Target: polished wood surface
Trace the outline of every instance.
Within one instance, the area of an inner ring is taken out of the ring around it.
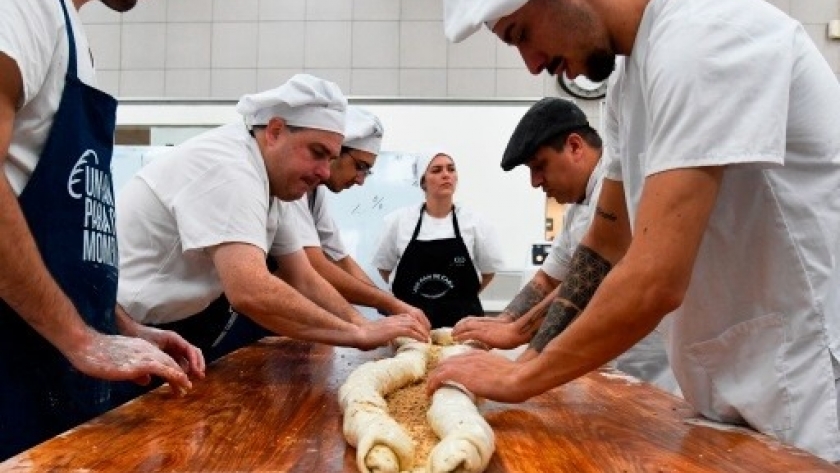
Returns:
[[[385,349],[365,353],[350,349],[333,348],[272,337],[234,353],[208,367],[208,379],[198,383],[186,397],[174,398],[165,386],[0,464],[0,471],[171,472],[197,471],[204,472],[355,472],[354,449],[344,442],[336,391],[350,372],[363,362],[392,355]],[[683,401],[625,376],[606,371],[591,374],[517,406],[484,402],[481,407],[497,436],[497,448],[487,472],[731,472],[815,472],[840,470],[827,462],[758,434],[741,429],[716,427],[692,420],[691,411]]]

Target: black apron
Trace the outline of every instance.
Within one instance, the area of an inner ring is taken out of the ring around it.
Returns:
[[[484,314],[478,295],[481,287],[479,279],[467,248],[461,236],[454,205],[451,212],[455,238],[424,241],[417,240],[426,207],[425,203],[421,209],[419,218],[411,239],[398,263],[392,289],[394,295],[401,300],[423,310],[434,328],[454,326],[457,321],[466,316]]]
[[[114,198],[110,170],[115,122],[116,100],[107,94],[85,84],[78,79],[75,41],[67,9],[62,0],[57,0],[63,9],[69,46],[68,68],[62,95],[51,129],[37,165],[19,198],[21,208],[47,269],[88,325],[101,333],[116,334],[114,313],[118,275],[118,254],[114,223]],[[87,376],[75,370],[66,359],[3,301],[0,305],[0,461],[106,411],[110,406],[110,383]]]

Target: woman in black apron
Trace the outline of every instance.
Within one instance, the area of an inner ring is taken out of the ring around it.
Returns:
[[[439,153],[418,161],[421,188],[426,192],[426,200],[417,216],[417,222],[411,239],[400,258],[392,285],[392,291],[397,298],[423,310],[434,328],[454,326],[457,321],[466,316],[485,314],[479,299],[479,292],[492,280],[493,274],[484,274],[481,280],[462,236],[453,199],[457,178],[454,162],[450,156]],[[431,240],[417,240],[425,218],[428,223],[429,216],[451,219],[454,237]],[[386,281],[391,271],[382,271]]]

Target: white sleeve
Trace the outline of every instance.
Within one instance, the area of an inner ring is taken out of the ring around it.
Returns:
[[[56,52],[56,45],[61,43],[60,36],[66,35],[63,15],[57,1],[3,0],[0,4],[0,51],[15,61],[20,71],[24,87],[21,107],[32,100],[41,90]]]
[[[480,216],[476,215],[475,225],[474,246],[474,263],[477,271],[482,274],[492,274],[497,272],[502,269],[504,264],[497,234],[492,226],[481,218]]]
[[[373,258],[373,266],[378,269],[386,271],[394,271],[401,257],[401,252],[398,246],[399,233],[401,218],[404,213],[400,209],[386,216],[383,223],[383,230],[379,238]]]
[[[278,257],[299,251],[304,247],[299,238],[295,226],[295,219],[289,218],[285,212],[280,218],[277,231],[271,245],[270,254],[276,257]]]
[[[619,139],[619,124],[618,111],[620,107],[618,105],[621,95],[619,80],[623,74],[624,60],[620,56],[617,61],[615,70],[609,79],[607,92],[605,102],[605,126],[603,143],[602,158],[605,162],[605,173],[606,177],[614,181],[622,181],[622,172],[619,158],[621,155],[621,151]]]
[[[313,216],[318,238],[321,246],[326,255],[335,261],[341,260],[349,255],[341,237],[337,224],[330,214],[326,200],[326,190],[323,186],[319,186],[316,192],[313,209]]]
[[[656,29],[648,40],[651,47],[647,55],[639,59],[643,73],[645,94],[648,104],[648,143],[645,176],[671,169],[746,163],[783,164],[791,74],[777,72],[791,70],[793,66],[789,47],[781,47],[778,43],[790,40],[790,31],[765,31],[753,24],[728,22],[715,9],[709,14],[693,14],[689,12]]]
[[[172,202],[172,210],[176,219],[184,252],[191,250],[211,247],[222,243],[235,242],[251,244],[268,253],[266,234],[270,200],[263,194],[264,188],[247,169],[246,166],[230,166],[216,165],[181,189]]]

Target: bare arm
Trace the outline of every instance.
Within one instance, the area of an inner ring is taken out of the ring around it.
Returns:
[[[692,270],[709,217],[714,207],[723,174],[721,166],[667,171],[647,178],[636,220],[636,232],[624,257],[600,239],[609,227],[620,223],[622,217],[617,208],[602,199],[610,181],[606,181],[599,206],[603,212],[598,214],[582,245],[606,261],[616,263],[575,323],[545,345],[540,355],[523,365],[517,375],[522,377],[516,384],[522,387],[517,399],[524,399],[569,381],[604,364],[632,346],[655,328],[662,318],[681,304],[689,283]],[[610,220],[609,215],[617,216],[617,220]]]
[[[262,326],[276,333],[305,340],[344,346],[351,346],[365,349],[383,345],[398,336],[407,336],[420,340],[426,340],[429,333],[408,316],[395,318],[389,323],[369,322],[354,309],[324,280],[313,270],[302,251],[280,257],[278,273],[283,279],[276,278],[269,272],[265,264],[265,254],[258,248],[251,245],[239,243],[228,243],[208,249],[219,273],[225,293],[234,307]]]
[[[376,286],[376,284],[371,280],[369,276],[358,264],[355,259],[348,255],[342,259],[332,262],[352,276],[370,285]]]
[[[191,387],[188,377],[171,358],[143,340],[101,334],[89,327],[49,273],[38,251],[15,194],[4,172],[0,171],[0,228],[4,229],[0,243],[0,296],[15,312],[62,353],[78,370],[90,376],[112,380],[135,380],[145,383],[151,375],[161,376],[181,390]],[[0,165],[5,165],[10,147],[17,108],[23,93],[22,78],[16,62],[0,52]]]
[[[479,293],[483,291],[490,283],[493,279],[495,275],[495,273],[487,273],[481,275],[481,282],[480,286]]]
[[[387,314],[404,313],[413,308],[392,295],[380,289],[373,284],[356,278],[337,264],[328,259],[320,247],[306,247],[304,250],[312,267],[347,300],[351,303],[375,308]],[[353,259],[349,256],[341,260],[346,267],[357,266],[354,262],[348,262]]]

